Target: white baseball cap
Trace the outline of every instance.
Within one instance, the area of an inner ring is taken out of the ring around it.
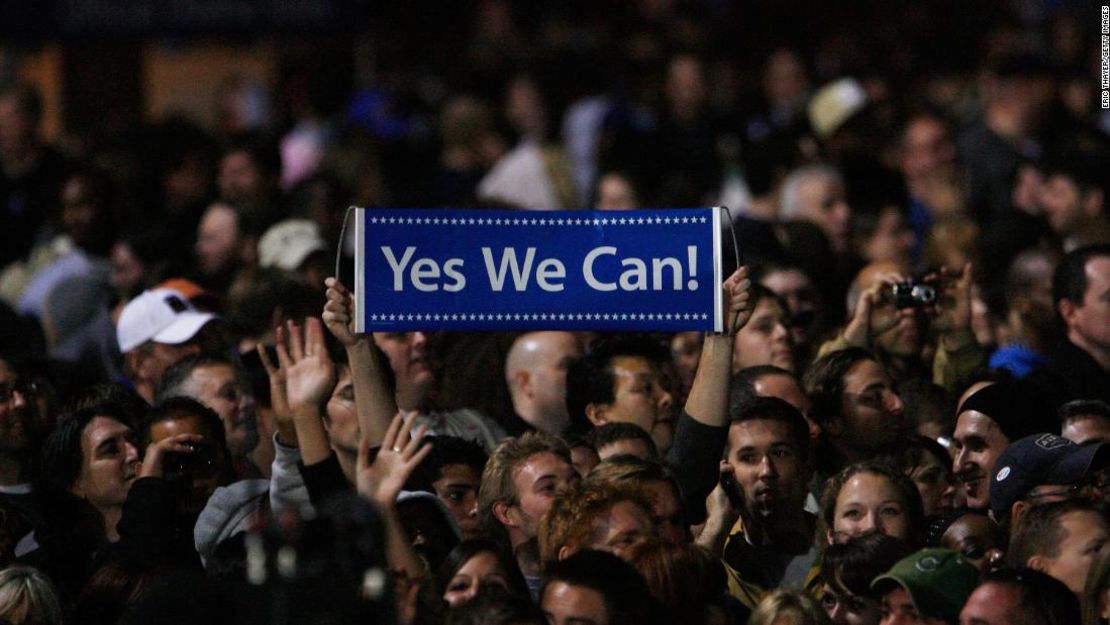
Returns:
[[[275,267],[287,271],[295,271],[312,253],[327,250],[327,243],[320,234],[318,225],[311,220],[299,219],[288,219],[275,224],[266,231],[259,241],[259,264],[263,267]]]
[[[862,85],[853,78],[844,78],[823,86],[814,95],[808,104],[808,116],[813,129],[819,138],[828,138],[851,118],[868,104],[868,96]]]
[[[149,341],[167,344],[182,344],[193,338],[202,327],[210,321],[217,318],[215,314],[199,312],[195,309],[183,293],[175,289],[159,288],[145,291],[128,303],[120,315],[116,328],[118,343],[123,354]]]

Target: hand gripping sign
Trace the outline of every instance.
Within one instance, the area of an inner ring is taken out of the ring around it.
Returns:
[[[722,297],[720,208],[640,210],[619,212],[450,210],[396,210],[356,208],[356,331],[459,330],[594,330],[723,331]]]

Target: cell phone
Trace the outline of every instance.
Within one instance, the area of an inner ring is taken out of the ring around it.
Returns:
[[[731,505],[738,510],[742,508],[743,498],[742,491],[732,472],[721,472],[719,480],[720,485],[729,499]]]

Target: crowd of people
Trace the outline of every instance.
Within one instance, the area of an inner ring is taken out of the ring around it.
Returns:
[[[0,621],[18,624],[234,623],[892,625],[1096,625],[1110,620],[1110,116],[1097,107],[1095,20],[1081,7],[1015,3],[1012,20],[956,27],[946,12],[852,15],[875,32],[831,31],[812,45],[755,40],[746,48],[729,45],[730,3],[642,2],[619,11],[482,0],[453,15],[473,25],[410,58],[412,24],[382,35],[376,85],[337,90],[334,75],[292,68],[278,86],[240,75],[213,94],[218,128],[170,117],[120,135],[51,146],[41,135],[42,99],[25,81],[0,84]],[[729,206],[738,248],[721,285],[724,333],[572,332],[354,332],[353,241],[343,226],[350,206],[528,210],[636,210],[641,207]],[[954,53],[927,46],[936,32],[970,48]]]

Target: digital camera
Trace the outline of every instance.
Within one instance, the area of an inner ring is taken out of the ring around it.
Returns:
[[[928,306],[934,304],[937,298],[937,292],[936,285],[931,282],[912,280],[892,285],[892,291],[893,301],[897,309]]]

